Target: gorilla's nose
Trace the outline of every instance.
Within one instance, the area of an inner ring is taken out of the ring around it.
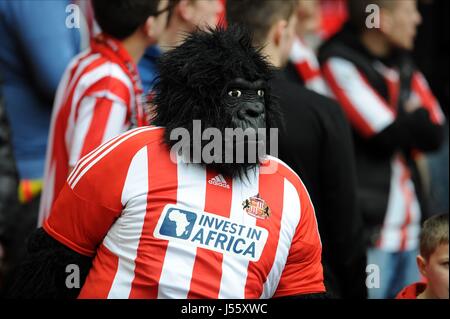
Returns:
[[[241,120],[249,119],[250,118],[256,118],[260,116],[264,113],[264,104],[262,103],[244,103],[241,109],[239,110],[238,115]]]

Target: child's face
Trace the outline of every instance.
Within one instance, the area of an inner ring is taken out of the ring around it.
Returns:
[[[444,299],[449,299],[449,244],[440,245],[430,257],[426,260],[422,258],[423,264],[421,266],[419,262],[419,268],[424,277],[428,278],[428,285],[431,292],[435,298]]]

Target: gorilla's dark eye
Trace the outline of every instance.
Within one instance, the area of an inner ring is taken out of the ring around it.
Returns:
[[[262,91],[261,89],[257,91],[258,96],[263,97],[265,93],[263,89]]]
[[[235,97],[239,97],[243,94],[242,93],[240,90],[235,89],[231,90],[228,93],[229,96]]]

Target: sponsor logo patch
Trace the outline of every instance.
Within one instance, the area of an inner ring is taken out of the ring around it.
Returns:
[[[228,218],[213,214],[201,211],[187,210],[171,204],[165,206],[154,232],[154,236],[160,239],[179,242],[246,259],[255,262],[259,260],[268,238],[268,231],[258,226],[238,223]]]

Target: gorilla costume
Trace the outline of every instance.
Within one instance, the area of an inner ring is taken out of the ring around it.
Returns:
[[[276,127],[276,121],[281,117],[275,97],[270,94],[270,89],[267,83],[273,76],[271,67],[260,54],[251,44],[251,37],[246,34],[244,30],[236,26],[232,26],[228,32],[208,30],[213,34],[199,32],[191,36],[180,48],[170,51],[163,56],[159,65],[160,77],[155,86],[156,96],[153,104],[158,105],[153,123],[166,128],[165,135],[165,141],[171,148],[179,141],[170,139],[170,135],[173,130],[180,127],[186,128],[193,137],[193,119],[200,119],[203,130],[209,128],[217,128],[225,136],[225,128],[236,128],[249,129],[265,128],[269,129]],[[235,160],[231,163],[226,163],[225,156],[226,146],[223,142],[222,149],[223,159],[208,165],[223,174],[231,176],[242,175],[250,168],[257,163],[248,161],[235,165]],[[260,142],[265,142],[267,136],[255,136]],[[202,139],[202,148],[211,141]],[[262,151],[270,148],[270,139]],[[258,154],[258,159],[265,154]],[[191,157],[194,151],[190,148]]]
[[[322,298],[324,294],[320,241],[313,208],[302,182],[286,165],[275,158],[259,153],[256,162],[246,156],[243,162],[226,162],[223,157],[211,163],[185,163],[196,151],[192,141],[188,145],[189,155],[178,153],[184,160],[174,162],[168,152],[179,140],[171,138],[171,131],[182,128],[195,135],[194,120],[201,120],[202,129],[215,128],[222,133],[228,128],[272,129],[278,112],[267,82],[272,76],[271,67],[251,44],[251,37],[238,27],[197,32],[189,36],[184,43],[163,56],[160,62],[160,77],[155,88],[154,109],[154,126],[132,130],[101,146],[79,162],[69,177],[48,220],[29,240],[29,253],[9,297],[46,298],[257,298],[285,297]],[[262,169],[274,164],[277,169],[264,174]],[[68,265],[76,266],[80,273],[68,271]],[[250,136],[242,142],[247,146],[252,143]],[[74,275],[79,275],[80,285],[76,285]],[[201,150],[208,144],[207,140],[201,142]]]

